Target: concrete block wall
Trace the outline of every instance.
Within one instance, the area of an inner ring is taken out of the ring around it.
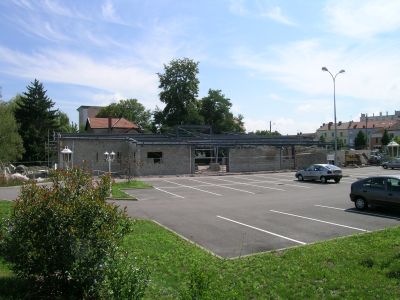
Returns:
[[[230,148],[229,152],[229,172],[240,172],[263,171],[270,171],[283,169],[287,169],[290,165],[294,165],[292,159],[286,158],[283,154],[281,159],[281,151],[275,147],[267,146],[247,146],[243,147]]]
[[[187,174],[194,173],[194,165],[193,152],[190,146],[186,145],[138,145],[136,149],[136,160],[135,174],[136,176],[155,175],[164,175]],[[159,162],[155,162],[153,158],[148,158],[148,152],[162,152],[162,158]]]
[[[104,152],[109,152],[120,153],[120,158],[126,157],[126,142],[122,140],[115,140],[93,139],[90,140],[77,139],[73,140],[60,140],[60,151],[66,146],[73,151],[72,158],[73,165],[76,166],[88,168],[92,170],[96,173],[108,172],[108,163],[104,159]],[[111,171],[120,173],[123,168],[123,160],[116,157],[114,161],[111,164]],[[65,163],[63,162],[63,158],[61,154],[59,154],[59,160],[61,168],[65,167]]]
[[[315,149],[303,150],[297,149],[296,152],[296,169],[301,169],[315,163],[327,163],[327,151],[324,149]]]

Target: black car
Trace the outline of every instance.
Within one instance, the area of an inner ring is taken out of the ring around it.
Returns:
[[[384,176],[378,176],[370,177],[356,181],[351,186],[350,199],[355,203],[355,207],[360,210],[364,210],[370,205],[384,206],[385,205],[400,205],[400,175],[386,175]]]

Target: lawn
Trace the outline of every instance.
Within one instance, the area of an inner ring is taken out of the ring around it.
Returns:
[[[140,189],[151,188],[151,185],[145,183],[141,181],[133,180],[129,181],[121,182],[114,182],[112,185],[112,197],[118,199],[118,198],[131,199],[136,199],[134,198],[123,191],[125,189]]]
[[[265,253],[232,260],[218,258],[197,247],[151,221],[133,219],[134,231],[126,237],[123,246],[135,255],[141,264],[145,264],[150,271],[151,282],[146,293],[146,299],[177,299],[189,291],[188,286],[192,287],[189,293],[201,295],[200,299],[266,299],[270,298],[297,299],[343,298],[350,299],[395,299],[400,297],[400,227],[313,244],[276,252]],[[18,286],[18,282],[11,274],[4,262],[0,258],[0,285],[6,283],[9,287]],[[9,209],[11,202],[0,202],[0,209],[4,211]]]

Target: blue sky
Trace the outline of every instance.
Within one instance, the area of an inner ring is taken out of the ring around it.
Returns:
[[[67,113],[72,121],[77,122],[78,116],[76,109],[81,105],[106,105],[120,99],[135,98],[152,111],[156,106],[163,107],[159,99],[157,72],[163,72],[163,65],[175,58],[188,57],[199,62],[200,98],[205,96],[209,89],[219,89],[232,101],[234,114],[243,114],[247,131],[269,128],[270,120],[273,129],[287,135],[302,132],[313,132],[324,122],[333,121],[333,82],[329,74],[320,70],[324,65],[333,73],[345,68],[345,73],[338,75],[336,82],[337,121],[357,120],[361,113],[376,114],[380,112],[392,114],[400,108],[400,1],[386,0],[285,1],[261,0],[248,1],[244,0],[140,0],[85,0],[5,0],[0,2],[0,84],[4,101],[26,90],[26,86],[36,78],[43,83],[49,96],[59,109]]]

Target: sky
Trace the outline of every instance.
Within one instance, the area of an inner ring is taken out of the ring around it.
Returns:
[[[55,103],[55,107],[66,113],[73,122],[78,123],[77,108],[82,105],[107,105],[122,99],[135,98],[149,110],[164,106],[159,100],[158,73],[162,73],[171,60],[186,57],[199,62],[199,98],[205,97],[210,89],[219,89],[232,103],[231,111],[236,115],[243,114],[246,131],[267,130],[278,131],[283,134],[290,134],[315,132],[321,124],[334,120],[333,81],[331,75],[321,70],[324,65],[334,75],[341,70],[346,70],[336,77],[336,109],[337,121],[357,121],[361,113],[376,114],[392,114],[400,108],[400,1],[388,0],[338,0],[332,1],[274,0],[72,0],[0,0],[0,83],[2,99],[8,101],[18,93],[23,93],[35,78],[42,82],[49,96]]]

